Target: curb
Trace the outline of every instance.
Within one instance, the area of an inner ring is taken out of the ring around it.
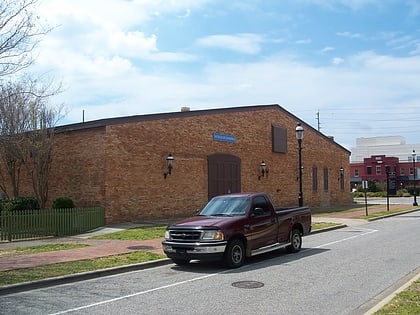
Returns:
[[[357,311],[361,312],[365,315],[371,315],[381,309],[389,303],[395,296],[409,287],[413,283],[420,278],[420,267],[417,268],[402,278],[394,284],[386,289],[378,295],[367,302],[358,308]]]
[[[0,296],[26,291],[43,288],[51,286],[98,278],[100,277],[107,276],[134,271],[141,270],[170,264],[173,262],[167,258],[153,261],[123,266],[104,269],[80,273],[45,279],[9,285],[0,287]]]
[[[410,213],[418,211],[420,211],[420,207],[419,209],[416,209],[404,211],[381,216],[379,217],[367,219],[368,222],[370,222],[378,220],[387,218],[396,216]]]
[[[338,224],[340,225],[325,228],[316,230],[315,231],[311,231],[309,235],[317,234],[319,233],[326,232],[343,228],[348,227],[348,225],[344,224]]]

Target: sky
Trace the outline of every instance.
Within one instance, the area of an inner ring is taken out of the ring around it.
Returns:
[[[193,110],[212,109],[253,105],[278,104],[327,136],[333,136],[336,142],[350,150],[360,137],[403,136],[407,143],[420,144],[420,0],[157,0],[39,0],[36,14],[53,28],[36,48],[36,62],[30,70],[40,75],[52,77],[63,84],[63,91],[52,99],[53,103],[64,104],[68,114],[58,125],[106,118],[157,113],[178,112],[184,105]]]

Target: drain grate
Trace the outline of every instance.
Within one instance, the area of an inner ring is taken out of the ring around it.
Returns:
[[[239,288],[247,289],[251,289],[263,287],[264,285],[264,283],[256,281],[240,281],[232,283],[232,286]]]

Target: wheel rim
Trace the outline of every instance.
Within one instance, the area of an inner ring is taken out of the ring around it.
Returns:
[[[292,242],[292,246],[296,249],[298,249],[300,246],[301,242],[299,234],[294,234],[293,237]]]
[[[242,250],[241,246],[237,245],[233,247],[232,252],[232,261],[236,264],[241,262],[243,253]]]

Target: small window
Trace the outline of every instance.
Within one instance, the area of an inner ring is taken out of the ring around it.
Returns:
[[[317,168],[315,165],[312,169],[312,189],[315,193],[318,189],[318,183],[317,172]]]
[[[328,168],[324,168],[324,191],[328,191],[329,187],[328,188],[329,184],[328,186],[329,179]]]
[[[404,167],[401,167],[400,170],[400,174],[401,176],[405,175],[405,172]]]
[[[359,177],[359,169],[355,169],[354,171],[354,175],[355,177]]]
[[[379,175],[381,174],[381,166],[379,165],[377,166],[376,167],[376,174]]]
[[[367,174],[370,175],[372,174],[372,168],[373,167],[369,166],[367,168]]]

